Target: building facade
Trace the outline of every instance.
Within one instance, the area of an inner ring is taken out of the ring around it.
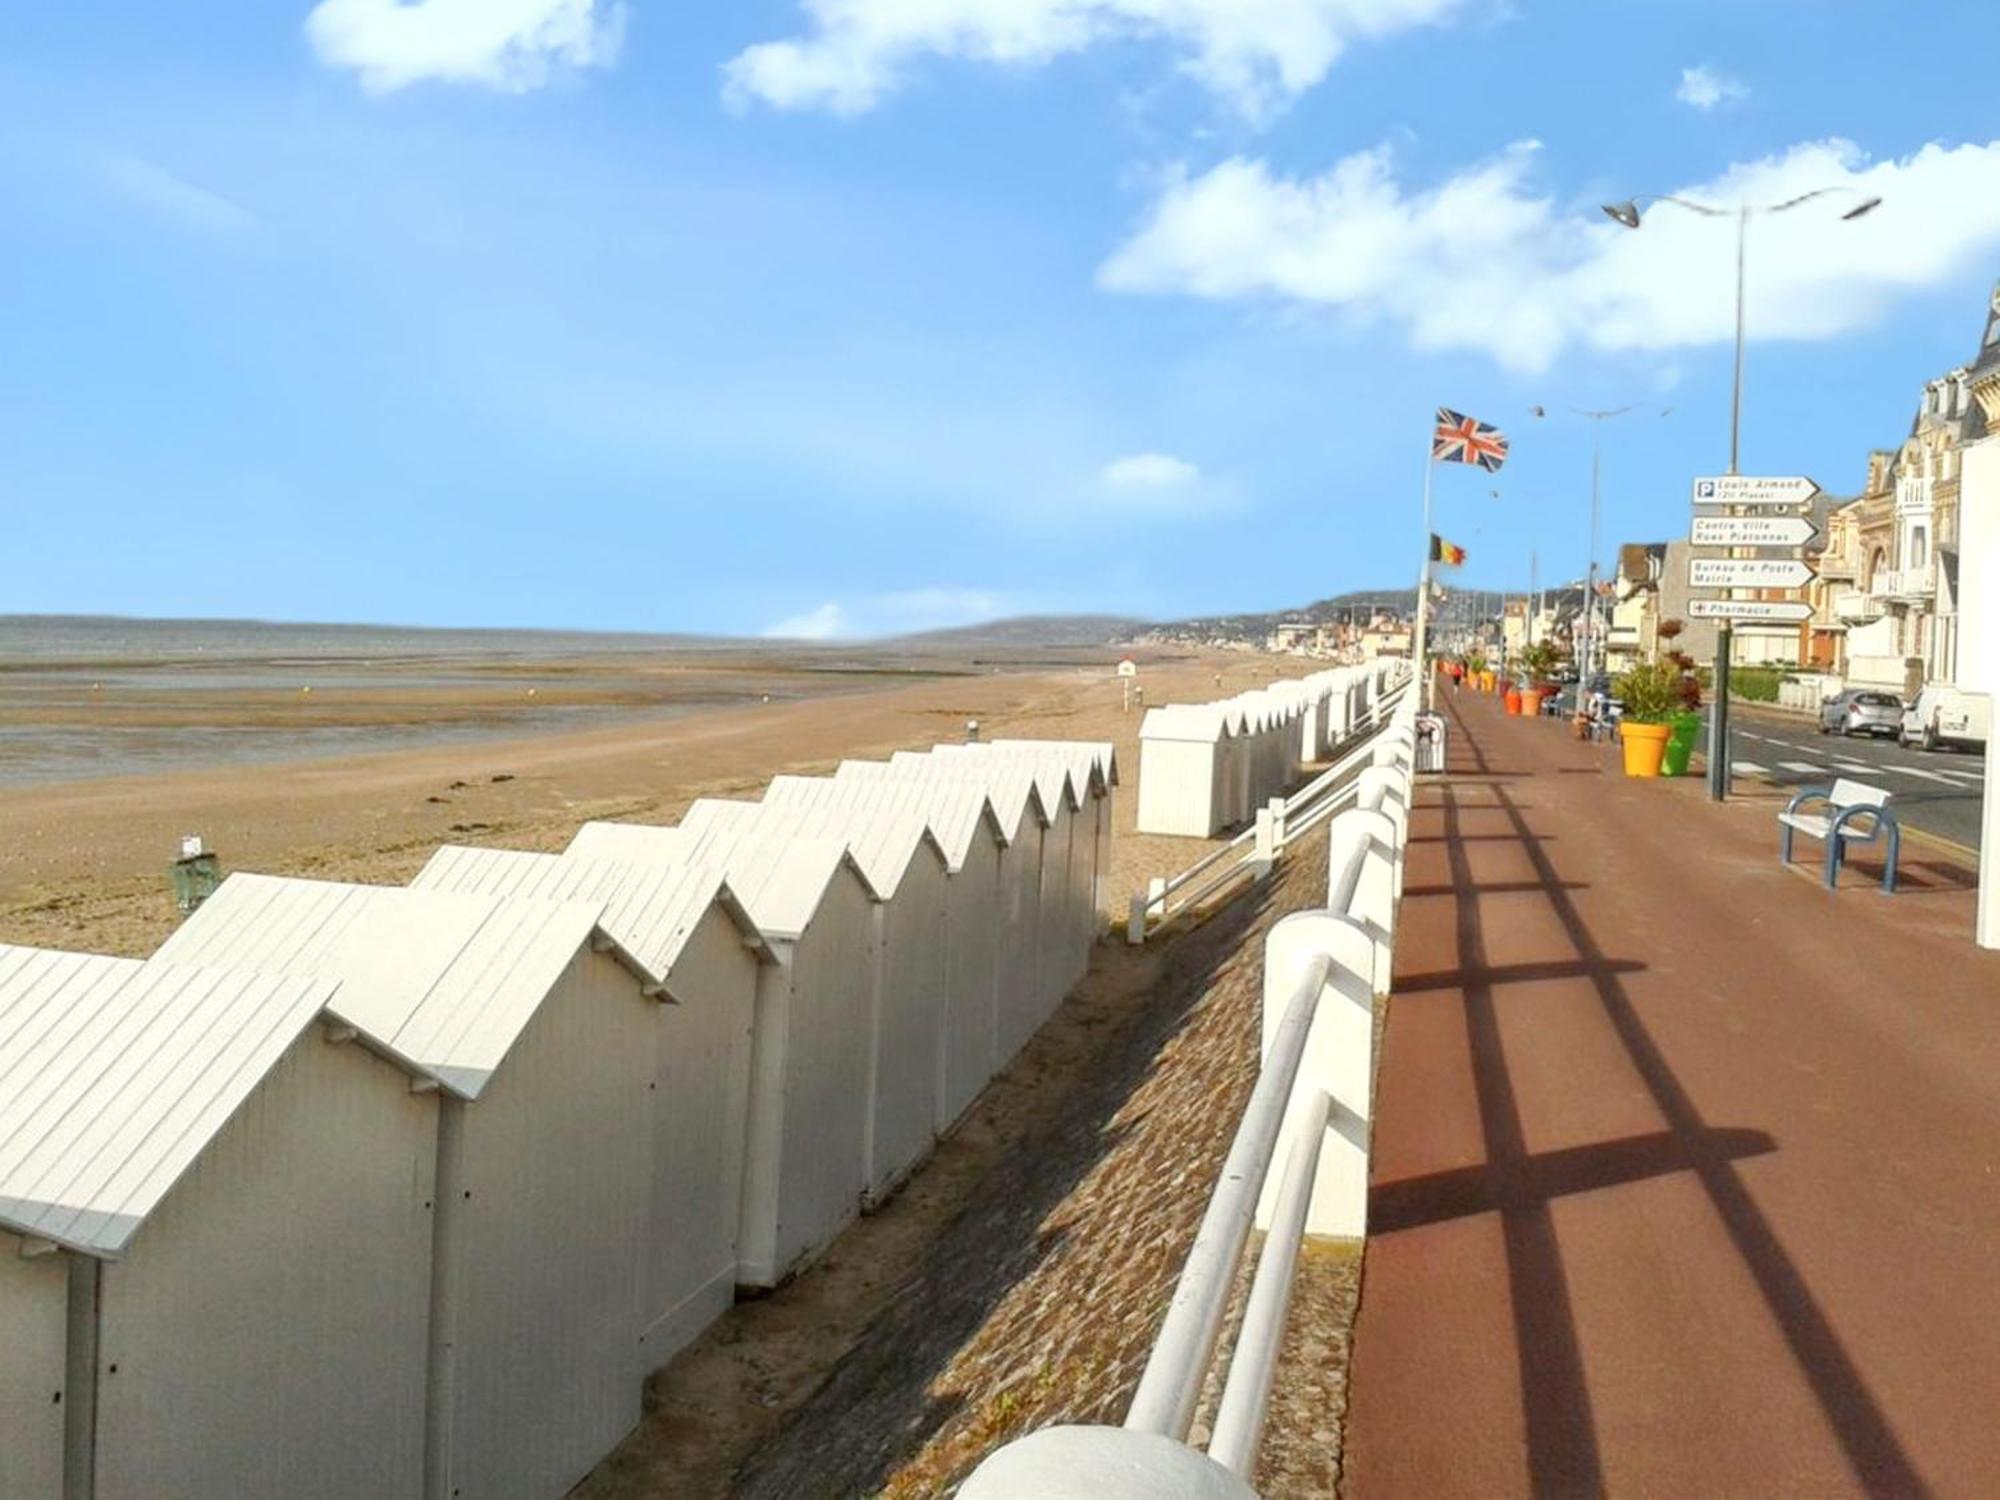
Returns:
[[[1815,623],[1816,653],[1852,685],[1883,688],[1910,698],[1926,683],[1956,684],[1960,670],[1958,617],[1962,451],[1993,430],[1980,392],[1991,390],[2000,371],[2000,285],[1989,300],[1984,334],[1974,361],[1926,383],[1908,437],[1895,449],[1871,453],[1864,494],[1829,518]]]

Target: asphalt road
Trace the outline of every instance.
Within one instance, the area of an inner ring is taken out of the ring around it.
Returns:
[[[1932,752],[1902,748],[1893,740],[1820,734],[1812,721],[1736,706],[1730,718],[1734,774],[1791,786],[1822,785],[1841,775],[1887,787],[1896,795],[1896,808],[1902,824],[1977,849],[1986,766],[1982,754],[1948,750]]]

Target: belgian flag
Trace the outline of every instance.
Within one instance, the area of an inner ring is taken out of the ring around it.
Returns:
[[[1467,554],[1465,549],[1444,539],[1433,532],[1430,537],[1430,560],[1452,566],[1459,566],[1465,562]]]

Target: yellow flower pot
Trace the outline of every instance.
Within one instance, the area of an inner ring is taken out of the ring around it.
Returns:
[[[1669,725],[1623,722],[1620,727],[1625,774],[1630,777],[1658,778],[1671,729]]]

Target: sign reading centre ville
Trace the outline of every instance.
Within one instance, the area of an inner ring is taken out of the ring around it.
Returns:
[[[1728,475],[1695,478],[1691,496],[1697,508],[1738,506],[1765,509],[1795,509],[1801,507],[1819,492],[1819,485],[1805,476],[1759,476]]]
[[[1812,618],[1813,605],[1802,601],[1773,601],[1724,599],[1690,600],[1687,613],[1693,618],[1776,623],[1802,623]]]
[[[1713,516],[1693,517],[1690,540],[1693,545],[1702,546],[1794,548],[1805,545],[1817,535],[1817,528],[1807,519],[1797,515]]]
[[[1688,584],[1696,588],[1747,588],[1784,589],[1802,587],[1815,576],[1814,569],[1799,559],[1695,558],[1689,562]]]

